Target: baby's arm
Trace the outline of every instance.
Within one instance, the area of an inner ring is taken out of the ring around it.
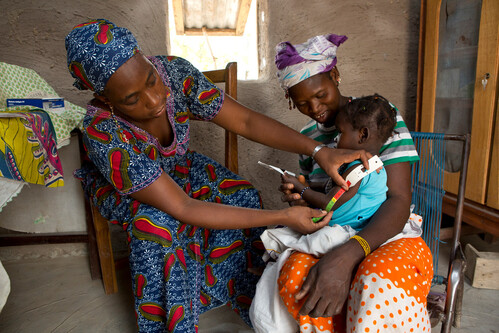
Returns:
[[[338,198],[332,210],[335,210],[352,198],[357,192],[360,186],[361,182],[362,181],[358,181],[354,186],[352,186]],[[326,206],[330,202],[333,197],[338,193],[338,191],[343,189],[339,186],[335,184],[329,192],[325,194],[327,201]],[[346,171],[342,173],[342,177],[345,179],[352,170],[356,168],[359,164],[356,164],[349,167]],[[307,200],[306,198],[303,199]]]
[[[324,209],[327,205],[328,201],[325,193],[316,190],[312,188],[310,184],[300,182],[298,178],[289,175],[289,174],[285,173],[282,177],[282,181],[285,183],[292,183],[296,192],[301,194],[303,200],[305,200],[309,206],[316,208]]]
[[[301,183],[297,178],[284,174],[283,177],[283,181],[288,183],[292,183],[297,192],[301,194],[303,199],[311,206],[316,208],[325,209],[331,200],[341,188],[340,186],[336,185],[327,193],[320,192],[315,190],[311,188],[306,188],[310,185]],[[353,197],[357,192],[360,185],[360,181],[357,184],[349,188],[335,203],[333,208],[336,209]],[[351,171],[353,169],[359,165],[353,165],[346,170],[342,175],[344,179]]]

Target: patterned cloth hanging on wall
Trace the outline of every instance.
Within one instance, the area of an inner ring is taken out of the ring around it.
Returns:
[[[50,118],[46,112],[40,109],[31,109],[27,109],[18,111],[11,111],[1,110],[0,115],[0,176],[11,179],[36,184],[44,185],[48,187],[56,187],[64,185],[62,165],[57,152],[57,141],[55,131]]]
[[[44,79],[31,69],[0,62],[0,109],[6,109],[6,99],[10,98],[49,97],[59,97],[56,92]],[[71,136],[71,132],[74,128],[79,126],[86,112],[84,108],[73,104],[65,100],[65,111],[61,113],[48,112],[57,136],[57,147],[59,148],[68,144]]]
[[[34,70],[2,62],[0,62],[0,115],[3,110],[18,111],[23,110],[18,108],[6,108],[6,98],[53,97],[58,97],[56,91],[39,75]],[[86,111],[85,109],[69,102],[65,100],[65,111],[61,113],[48,112],[49,121],[44,116],[40,116],[40,112],[36,113],[44,120],[39,120],[39,124],[52,124],[47,126],[52,126],[53,138],[56,144],[55,147],[51,141],[43,143],[46,145],[39,144],[39,148],[33,149],[37,151],[43,147],[47,149],[47,157],[54,154],[54,149],[60,148],[65,145],[69,144],[72,130],[80,125]],[[42,182],[37,184],[49,184],[46,186],[62,186],[63,182],[62,177],[62,168],[60,168],[60,161],[54,163],[52,157],[50,157],[51,161],[45,166],[42,162],[39,166],[40,160],[31,159],[34,164],[32,173],[40,177],[37,181]],[[17,179],[15,171],[13,175],[0,177],[0,210],[19,193],[30,177],[26,176],[26,171],[19,172],[26,177],[24,181],[12,180]],[[4,156],[6,143],[2,140],[1,145]],[[4,120],[12,117],[11,113],[7,118],[1,117],[3,124],[8,120]],[[35,137],[36,130],[32,131],[31,137]],[[15,158],[19,164],[20,158],[18,154]],[[41,168],[43,176],[39,176],[39,168]],[[36,143],[31,143],[32,147],[36,146]],[[8,125],[2,125],[2,128],[8,127]],[[9,174],[5,170],[1,173]],[[20,118],[26,119],[26,115]],[[58,176],[55,175],[57,169]]]

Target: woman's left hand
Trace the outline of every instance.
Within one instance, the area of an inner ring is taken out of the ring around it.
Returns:
[[[359,252],[360,247],[352,242],[348,242],[343,245],[329,252],[322,257],[315,266],[311,268],[305,281],[302,286],[301,290],[295,296],[297,300],[306,299],[300,311],[300,315],[308,315],[312,317],[330,317],[341,312],[346,301],[350,287],[351,282],[358,262],[352,258],[352,251]]]
[[[369,166],[368,160],[373,156],[371,154],[363,150],[338,149],[325,147],[317,152],[314,158],[315,160],[321,167],[333,180],[337,184],[346,190],[349,189],[345,180],[339,175],[338,170],[343,164],[351,162],[355,160],[360,159],[367,170]]]
[[[296,206],[284,209],[287,215],[287,217],[284,224],[290,228],[303,234],[309,234],[315,232],[320,229],[329,224],[329,222],[334,212],[328,212],[321,210],[311,208],[307,207]],[[322,219],[318,222],[313,222],[312,218],[317,218],[322,216]]]

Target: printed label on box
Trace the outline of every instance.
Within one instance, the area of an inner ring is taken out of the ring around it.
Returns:
[[[7,107],[26,106],[28,105],[43,109],[46,111],[52,111],[50,112],[60,113],[65,111],[64,98],[25,98],[21,99],[6,99]]]

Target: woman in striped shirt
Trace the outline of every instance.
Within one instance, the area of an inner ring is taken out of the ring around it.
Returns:
[[[392,137],[386,141],[379,153],[387,173],[387,199],[355,238],[319,258],[299,253],[293,254],[287,261],[291,264],[281,269],[280,285],[286,286],[287,281],[294,282],[298,277],[301,282],[296,289],[290,291],[300,308],[296,318],[302,332],[317,331],[341,332],[345,331],[370,332],[391,330],[409,332],[431,331],[426,305],[426,297],[429,291],[433,273],[431,253],[421,238],[404,238],[385,244],[387,240],[400,233],[408,221],[411,201],[410,178],[410,163],[419,160],[408,130],[397,109],[397,124]],[[343,96],[339,91],[340,75],[336,65],[336,48],[345,41],[348,37],[331,34],[310,38],[306,43],[294,45],[288,42],[280,43],[277,47],[276,63],[279,81],[291,106],[312,119],[300,132],[322,143],[315,150],[313,156],[300,156],[301,175],[315,190],[323,188],[329,178],[314,160],[322,153],[322,147],[336,148],[338,133],[334,125],[336,116],[352,97]],[[304,201],[289,182],[281,185],[284,200],[293,205],[303,205]],[[332,329],[322,327],[313,328],[314,324],[304,318],[331,317]],[[304,270],[297,270],[295,264],[303,264]]]

